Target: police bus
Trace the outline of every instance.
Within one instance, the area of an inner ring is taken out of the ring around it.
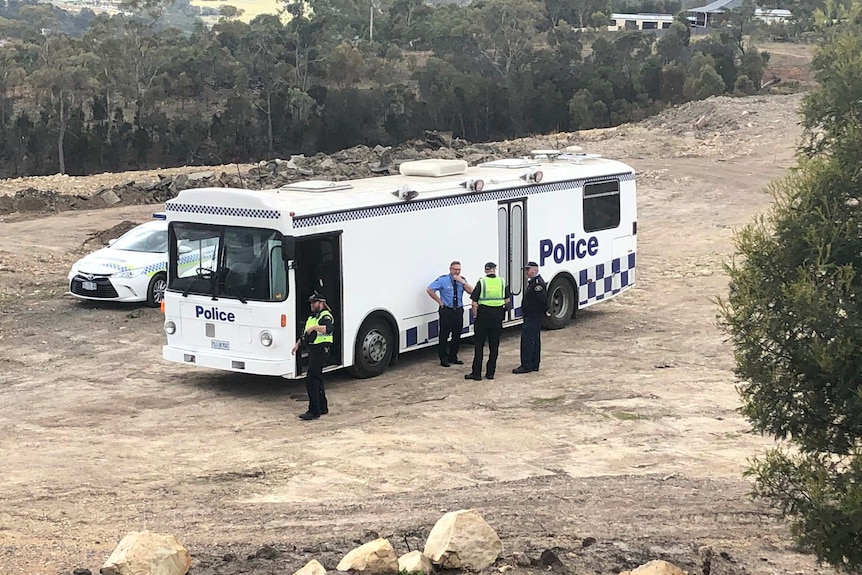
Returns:
[[[513,298],[504,325],[521,323],[521,302],[526,279],[521,268],[534,259],[549,286],[550,312],[545,328],[564,328],[579,310],[624,293],[635,284],[637,219],[634,169],[623,163],[576,151],[537,150],[529,157],[490,161],[470,167],[462,160],[429,159],[401,163],[397,175],[342,181],[310,180],[268,190],[216,188],[188,189],[166,203],[169,226],[168,284],[164,299],[165,359],[194,366],[291,378],[301,377],[307,358],[290,354],[309,312],[308,299],[315,291],[325,296],[336,320],[329,370],[347,367],[358,378],[380,375],[401,353],[434,345],[438,337],[438,309],[424,289],[456,259],[462,263],[463,276],[473,285],[483,274],[484,261],[498,261],[497,273],[507,280]],[[200,253],[201,266],[190,270],[180,265],[190,248]],[[464,336],[473,333],[473,319],[469,304],[464,306]]]

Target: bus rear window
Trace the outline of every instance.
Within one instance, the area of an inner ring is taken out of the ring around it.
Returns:
[[[620,184],[618,180],[585,184],[583,206],[584,232],[589,233],[616,228],[620,225]]]

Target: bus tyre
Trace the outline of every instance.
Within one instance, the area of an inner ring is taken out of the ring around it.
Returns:
[[[549,314],[545,319],[543,324],[546,329],[560,329],[566,327],[574,316],[577,309],[577,302],[575,298],[575,290],[573,285],[566,277],[558,277],[553,280],[548,288],[548,294]]]
[[[379,375],[384,372],[391,360],[394,352],[394,340],[391,327],[383,318],[368,318],[360,328],[355,344],[353,365],[350,369],[350,373],[357,378],[369,378]]]
[[[162,301],[163,301],[165,292],[167,285],[166,278],[166,274],[162,273],[156,273],[150,281],[148,286],[147,293],[146,305],[150,307],[160,307]]]

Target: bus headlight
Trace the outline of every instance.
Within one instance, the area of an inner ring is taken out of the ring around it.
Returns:
[[[164,329],[165,333],[169,335],[173,335],[176,331],[176,325],[173,321],[169,320],[167,321],[166,321],[164,325]]]
[[[262,331],[260,335],[260,341],[262,345],[266,347],[270,347],[273,343],[273,338],[272,334],[268,331]]]

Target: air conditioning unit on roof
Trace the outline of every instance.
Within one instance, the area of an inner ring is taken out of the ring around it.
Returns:
[[[409,161],[401,163],[399,167],[399,173],[404,176],[440,177],[445,176],[461,174],[467,169],[467,162],[462,160],[446,159],[426,159],[422,160]]]

